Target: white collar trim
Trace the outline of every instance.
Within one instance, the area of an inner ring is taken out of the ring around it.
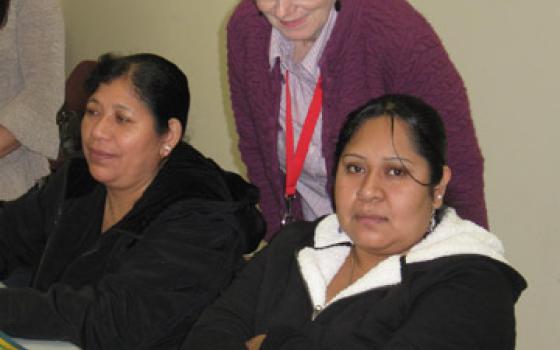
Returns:
[[[338,271],[349,253],[352,241],[343,231],[339,230],[339,223],[336,214],[331,214],[323,219],[315,228],[314,246],[304,248],[298,252],[297,259],[301,272],[314,306],[321,309],[338,300],[376,288],[398,284],[402,281],[400,255],[394,255],[387,258],[370,270],[363,276],[338,294],[327,304],[325,303],[327,286]],[[431,234],[411,248],[404,257],[407,263],[413,263],[432,260],[443,257],[464,254],[475,254],[489,257],[507,264],[502,244],[497,237],[483,228],[469,221],[459,218],[454,209],[448,207],[442,220]]]
[[[492,233],[470,221],[461,219],[456,213],[454,209],[448,208],[442,220],[431,234],[410,249],[406,257],[407,263],[412,263],[430,260],[442,257],[464,254],[473,254],[485,256],[504,263],[508,264],[504,254],[505,254],[502,242]]]

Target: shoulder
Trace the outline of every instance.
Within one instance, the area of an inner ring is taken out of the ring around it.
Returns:
[[[430,25],[422,15],[405,0],[384,1],[376,0],[347,0],[342,2],[334,29],[325,53],[328,61],[336,61],[341,59],[343,53],[350,55],[365,55],[369,63],[378,62],[386,69],[397,66],[405,59],[410,59],[411,51],[423,48],[440,47],[439,39]]]
[[[383,1],[373,0],[347,0],[342,3],[342,8],[338,16],[335,32],[341,32],[339,40],[351,40],[358,35],[367,38],[367,41],[377,46],[399,47],[406,43],[414,41],[421,37],[436,38],[434,31],[424,16],[405,0]]]
[[[142,199],[153,203],[157,206],[164,202],[171,203],[180,201],[189,203],[193,202],[210,202],[218,210],[219,203],[239,203],[243,205],[251,205],[256,204],[258,197],[258,190],[235,173],[225,171],[211,159],[204,156],[193,147],[185,143],[180,143],[173,151],[168,159],[144,194]]]
[[[227,24],[227,57],[228,71],[232,93],[236,118],[247,113],[240,113],[242,109],[247,107],[246,102],[241,102],[239,92],[247,98],[247,90],[251,91],[254,96],[250,98],[250,104],[261,100],[267,100],[271,99],[263,96],[271,93],[265,86],[262,82],[270,79],[269,46],[272,31],[272,27],[264,15],[260,14],[252,0],[243,0],[234,11]],[[247,141],[241,139],[242,143]]]
[[[446,283],[469,286],[479,290],[484,290],[484,286],[491,286],[485,291],[512,291],[516,298],[526,285],[525,281],[521,275],[510,266],[505,258],[504,248],[501,242],[496,236],[470,221],[461,219],[452,208],[446,208],[441,221],[433,232],[412,248],[403,259],[403,280],[414,280],[422,285]]]
[[[366,30],[363,26],[371,27],[375,27],[380,29],[395,30],[400,26],[409,26],[415,24],[427,24],[425,18],[408,2],[404,0],[380,1],[382,0],[346,0],[342,2],[342,7],[338,16],[337,22],[346,23],[357,29]],[[357,26],[355,20],[363,27]]]
[[[252,0],[243,0],[234,11],[227,24],[227,36],[228,56],[230,60],[238,55],[248,56],[254,60],[256,55],[260,56],[264,54],[266,56],[272,28],[265,16],[261,15]]]
[[[266,18],[260,14],[257,8],[252,0],[242,0],[237,6],[229,19],[227,26],[228,33],[229,32],[246,31],[250,28],[256,26],[265,26],[267,22]]]
[[[241,199],[246,199],[252,201],[256,201],[256,188],[244,180],[237,174],[225,171],[211,159],[206,157],[193,147],[185,143],[180,143],[172,153],[168,161],[162,169],[155,180],[154,187],[162,191],[185,198],[196,199],[204,199],[222,201],[235,201]]]
[[[402,0],[384,1],[376,0],[372,1],[368,0],[354,0],[355,6],[353,10],[362,14],[360,18],[364,23],[368,23],[381,25],[387,27],[387,29],[396,29],[400,26],[408,26],[416,24],[425,24],[427,23],[423,15],[412,6],[408,1]]]
[[[304,248],[313,244],[313,238],[317,222],[312,222],[298,221],[285,226],[275,235],[267,246],[255,255],[248,267],[253,265],[260,266],[266,266],[269,270],[269,275],[272,279],[276,278],[281,274],[289,270],[297,263],[296,256],[297,252]]]
[[[433,347],[436,338],[439,343],[462,344],[464,348],[491,349],[514,349],[511,345],[515,337],[515,319],[514,306],[521,291],[525,286],[521,277],[505,264],[487,257],[476,255],[455,255],[422,262],[401,265],[402,281],[400,285],[393,288],[399,297],[399,308],[405,310],[404,317],[406,324],[403,328],[403,334],[408,334],[407,339],[401,338],[396,341],[424,343]],[[433,339],[426,339],[425,332],[431,333]]]
[[[476,296],[490,300],[503,301],[509,304],[514,304],[526,286],[526,282],[520,274],[507,264],[488,257],[472,254],[465,254],[438,258],[433,260],[409,264],[402,264],[403,284],[411,286],[415,294],[422,294],[426,291],[437,292],[438,290],[459,291],[463,294],[467,294],[474,298]]]
[[[244,252],[253,249],[260,240],[264,232],[264,222],[256,206],[258,198],[258,191],[256,187],[248,183],[237,174],[225,171],[210,159],[205,157],[190,145],[182,143],[172,153],[171,157],[136,206],[136,216],[139,221],[155,218],[154,226],[158,232],[169,231],[188,238],[222,242],[229,239],[239,240]]]
[[[240,255],[248,253],[254,250],[264,235],[265,224],[259,212],[254,205],[231,202],[213,202],[205,199],[191,198],[184,198],[175,201],[161,208],[146,208],[146,214],[134,221],[130,227],[134,228],[135,223],[141,227],[144,219],[150,221],[145,223],[146,227],[142,234],[144,242],[159,242],[158,245],[177,244],[192,246],[203,246],[216,251],[230,251]],[[151,215],[152,211],[156,214]]]
[[[300,221],[289,224],[282,228],[273,238],[269,244],[269,247],[274,250],[278,250],[283,251],[287,249],[291,250],[298,249],[308,246],[312,246],[315,234],[315,230],[321,219],[318,219],[312,222]]]

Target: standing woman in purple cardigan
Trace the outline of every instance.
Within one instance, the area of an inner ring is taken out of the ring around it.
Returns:
[[[261,208],[268,224],[267,240],[271,239],[283,222],[299,219],[311,220],[332,212],[331,191],[335,166],[333,156],[337,135],[347,114],[370,99],[386,93],[400,93],[418,96],[436,108],[442,115],[449,141],[449,164],[455,171],[444,201],[457,209],[460,216],[487,227],[487,219],[483,185],[483,159],[477,141],[464,85],[438,37],[427,21],[406,0],[242,0],[231,17],[228,26],[228,70],[233,110],[239,136],[240,153],[247,167],[249,179],[261,190]]]

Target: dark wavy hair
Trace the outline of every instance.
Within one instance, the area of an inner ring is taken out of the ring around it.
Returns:
[[[408,127],[409,136],[416,152],[428,162],[430,170],[430,179],[428,183],[424,183],[410,175],[419,184],[432,187],[436,185],[441,181],[443,174],[443,166],[447,164],[447,140],[444,125],[437,111],[419,98],[401,94],[385,95],[370,101],[350,114],[340,132],[335,152],[335,163],[337,167],[341,155],[347,144],[365,121],[376,118],[386,116],[391,118],[391,136],[393,140],[394,124],[395,117],[404,122]],[[394,149],[397,156],[398,158],[398,150]]]
[[[158,55],[147,53],[143,53],[126,56],[118,56],[111,54],[103,54],[98,60],[98,64],[84,85],[88,95],[92,95],[98,88],[100,84],[106,84],[112,81],[125,76],[129,77],[139,97],[148,107],[154,115],[156,122],[156,131],[161,134],[168,130],[168,121],[172,118],[178,119],[182,127],[182,133],[185,133],[190,102],[190,96],[187,77],[175,64]]]
[[[10,4],[10,0],[2,0],[2,2],[0,5],[0,29],[4,27],[7,22],[8,15]]]

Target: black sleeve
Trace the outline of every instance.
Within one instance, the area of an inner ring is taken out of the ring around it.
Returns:
[[[350,350],[364,350],[368,349],[387,350],[470,350],[474,349],[485,350],[513,350],[515,343],[515,321],[513,307],[515,298],[512,292],[511,283],[501,269],[491,262],[474,262],[448,269],[440,276],[441,282],[423,290],[420,294],[414,295],[419,288],[415,285],[411,287],[409,313],[405,322],[393,335],[385,345],[378,339],[374,324],[367,323],[357,324],[355,333],[351,334],[335,347]],[[334,350],[333,345],[327,341],[328,335],[318,338],[298,329],[283,327],[285,328],[271,329],[260,350]],[[373,315],[376,310],[368,310]]]
[[[113,248],[120,251],[108,260],[100,263],[106,264],[106,272],[98,283],[77,289],[65,284],[54,284],[45,292],[32,289],[0,289],[0,328],[15,336],[69,340],[84,348],[99,349],[163,349],[176,347],[202,311],[231,280],[234,269],[240,258],[238,233],[232,222],[219,211],[198,205],[195,201],[186,201],[173,205],[153,221],[139,240],[122,240]]]
[[[516,297],[513,293],[511,283],[507,276],[495,262],[485,261],[477,261],[464,263],[441,276],[441,281],[427,289],[413,299],[410,314],[405,323],[394,335],[384,350],[395,349],[444,349],[467,350],[471,349],[488,350],[513,350],[515,342],[515,326],[514,305]]]
[[[204,350],[246,350],[245,342],[257,335],[264,333],[268,336],[261,346],[261,350],[276,349],[314,349],[316,345],[300,330],[289,327],[277,327],[262,331],[256,329],[255,320],[259,302],[259,297],[268,259],[268,254],[272,249],[266,248],[258,254],[253,259],[241,272],[222,296],[211,306],[205,310],[195,325],[180,349],[187,350],[191,349]]]
[[[258,302],[260,287],[267,260],[268,249],[266,248],[251,260],[249,264],[241,271],[232,284],[214,304],[206,309],[192,329],[181,349],[213,350],[218,349],[223,350],[246,349],[245,342],[255,335],[255,315]]]
[[[512,291],[511,283],[504,272],[493,263],[474,262],[448,269],[439,277],[441,281],[426,288],[415,283],[411,288],[410,297],[405,323],[390,337],[388,342],[378,339],[379,327],[368,322],[358,322],[365,317],[357,314],[355,331],[344,338],[337,337],[337,344],[329,342],[329,329],[336,326],[318,325],[303,330],[288,326],[268,329],[261,350],[332,350],[336,349],[359,350],[406,350],[426,350],[443,349],[468,350],[472,349],[491,350],[513,350],[515,342],[515,320],[513,310],[515,297]],[[206,310],[184,345],[182,349],[245,349],[244,342],[260,332],[254,329],[254,317],[260,280],[262,276],[264,256],[259,257],[247,268],[224,296],[214,305]],[[367,310],[374,320],[376,310]]]
[[[54,224],[57,216],[57,207],[58,199],[62,193],[64,178],[64,168],[58,173],[43,179],[25,194],[16,200],[4,202],[0,207],[0,280],[8,277],[15,268],[27,268],[31,269],[39,263],[47,238],[47,234]]]

